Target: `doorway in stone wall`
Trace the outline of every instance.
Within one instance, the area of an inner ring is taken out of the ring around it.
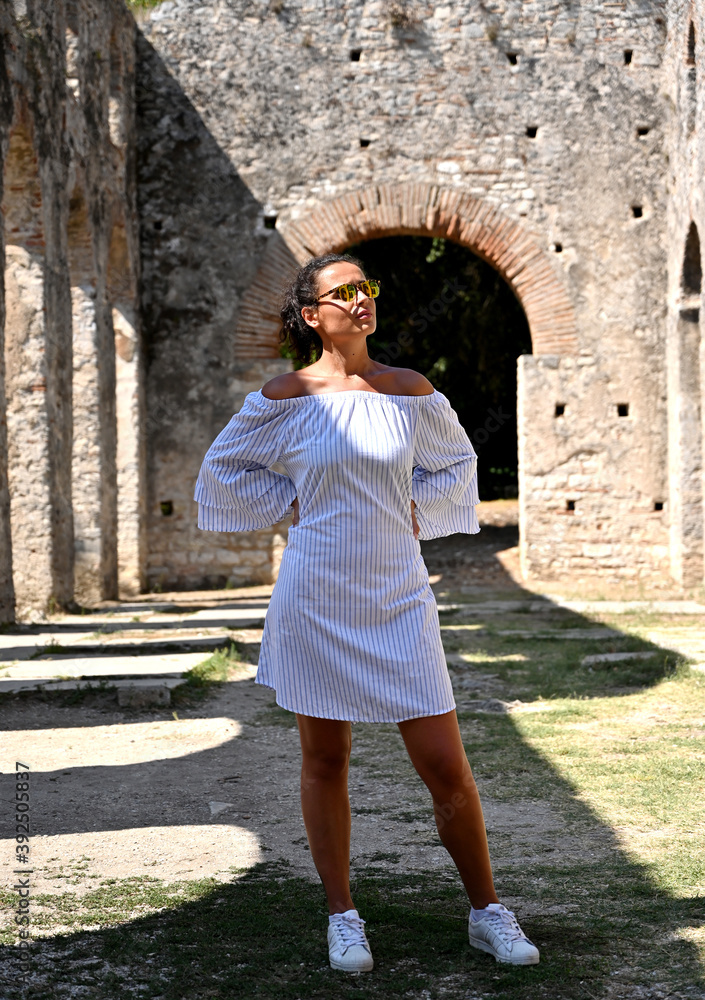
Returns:
[[[479,494],[485,501],[517,497],[517,462],[516,373],[518,356],[532,351],[529,327],[523,310],[510,288],[498,272],[466,248],[445,239],[410,236],[396,236],[366,241],[349,247],[346,251],[362,260],[367,273],[381,280],[377,332],[367,340],[369,355],[384,364],[412,368],[427,376],[437,389],[447,396],[478,453]]]
[[[415,236],[391,236],[350,245],[346,251],[362,260],[367,274],[381,280],[377,331],[367,340],[370,357],[386,365],[412,368],[424,374],[448,398],[478,453],[478,473],[482,532],[478,538],[459,536],[423,542],[423,552],[432,578],[437,578],[444,591],[475,585],[503,590],[508,582],[497,554],[516,549],[518,542],[517,411],[517,358],[532,351],[530,331],[524,311],[508,284],[496,270],[465,247],[446,239]]]

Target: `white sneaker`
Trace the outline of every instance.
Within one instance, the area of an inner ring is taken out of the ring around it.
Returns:
[[[469,944],[490,954],[499,962],[521,965],[533,965],[539,963],[539,951],[523,932],[513,913],[500,903],[494,903],[488,905],[483,911],[472,911],[469,920]],[[473,912],[479,912],[483,915],[478,919],[473,919]]]
[[[356,909],[351,909],[343,913],[334,914],[329,917],[328,940],[330,964],[332,968],[349,972],[360,972],[372,970],[374,963],[364,929],[365,921],[360,918]]]

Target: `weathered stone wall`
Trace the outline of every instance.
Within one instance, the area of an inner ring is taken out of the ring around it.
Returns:
[[[238,405],[231,381],[247,362],[276,357],[274,293],[295,263],[310,252],[384,234],[439,231],[463,242],[495,265],[517,290],[533,259],[548,269],[563,292],[561,305],[546,292],[541,324],[558,329],[569,319],[576,337],[550,349],[576,358],[571,363],[530,360],[524,368],[522,446],[523,559],[529,576],[570,573],[647,576],[663,572],[668,532],[664,474],[666,447],[667,135],[671,109],[663,90],[667,3],[460,2],[452,5],[372,2],[265,2],[168,0],[142,21],[139,66],[139,163],[145,329],[150,345],[149,398],[162,416],[150,429],[150,579],[190,580],[198,565],[208,565],[212,576],[229,577],[238,563],[245,536],[195,537],[189,495],[204,449]],[[563,512],[577,478],[601,477],[599,505],[580,493],[571,519]],[[512,264],[503,248],[508,233],[532,250]],[[566,403],[560,434],[554,428],[555,403]],[[615,403],[628,404],[629,416],[616,418]],[[537,351],[542,351],[537,322],[530,321]],[[174,513],[165,518],[159,504],[171,500]],[[586,442],[598,450],[586,465]],[[618,530],[628,505],[628,528]]]
[[[112,251],[116,229],[122,230],[128,276],[118,283],[135,316],[138,261],[134,159],[134,21],[120,0],[58,0],[50,5],[34,0],[16,0],[0,10],[1,63],[8,76],[0,78],[3,238],[8,250],[5,274],[6,317],[2,355],[7,368],[7,424],[7,445],[0,433],[0,518],[3,524],[0,552],[0,619],[13,616],[16,594],[18,611],[70,604],[75,596],[82,601],[118,596],[117,511],[118,505],[115,340],[112,318]],[[3,486],[5,475],[9,479],[10,513],[5,517]],[[142,568],[131,566],[130,574],[141,578]]]
[[[6,367],[5,351],[6,299],[4,280],[0,284],[0,622],[12,621],[15,614],[15,592],[13,576],[11,517],[11,506],[8,475],[8,458]],[[0,58],[0,160],[5,163],[9,142],[9,130],[13,112],[12,92],[6,61]],[[4,275],[6,262],[4,225],[0,224],[0,272]],[[4,199],[4,173],[0,169],[0,200]],[[4,30],[4,25],[0,20],[0,30]]]
[[[595,573],[595,562],[605,583],[649,578],[659,573],[666,579],[670,569],[665,502],[667,490],[664,462],[657,478],[650,467],[648,438],[640,429],[663,421],[663,412],[656,414],[647,371],[611,372],[592,355],[584,354],[571,358],[525,356],[520,359],[519,390],[520,461],[523,472],[520,518],[522,569],[525,574],[576,582]]]
[[[11,500],[12,543],[16,557],[14,568],[14,593],[20,609],[48,603],[53,593],[52,555],[53,547],[49,469],[49,442],[46,386],[47,380],[45,315],[42,308],[44,272],[42,266],[25,247],[9,245],[6,250],[5,288],[7,330],[11,331],[6,353],[8,452],[9,487]]]
[[[702,296],[704,11],[689,0],[561,3],[557,0],[461,0],[453,5],[350,0],[167,0],[134,21],[120,0],[17,0],[0,8],[0,144],[3,208],[0,254],[7,243],[0,340],[0,621],[23,609],[138,590],[274,580],[286,537],[286,523],[260,532],[214,535],[196,530],[193,486],[204,451],[247,394],[290,365],[278,355],[276,298],[287,277],[307,255],[386,235],[423,234],[451,237],[491,263],[510,283],[527,314],[535,353],[520,360],[519,417],[522,563],[528,578],[646,579],[670,573],[687,588],[703,581],[703,442],[705,355],[700,321]]]
[[[667,238],[669,251],[667,343],[669,440],[668,459],[672,569],[674,577],[687,588],[704,584],[703,526],[705,486],[703,480],[703,433],[705,378],[705,350],[702,333],[702,271],[701,240],[705,231],[705,201],[702,182],[705,165],[705,11],[700,3],[677,0],[670,5],[669,34],[665,61],[664,88],[676,113],[670,118],[668,178],[669,198]]]

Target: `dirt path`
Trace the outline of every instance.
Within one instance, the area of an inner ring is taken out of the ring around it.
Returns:
[[[74,706],[30,697],[5,699],[0,705],[5,751],[4,773],[12,770],[16,759],[30,764],[32,771],[32,856],[37,891],[85,893],[103,879],[152,875],[168,881],[211,876],[227,881],[233,872],[265,859],[284,858],[315,879],[298,804],[299,746],[293,716],[276,708],[272,691],[254,684],[252,662],[200,704],[136,711],[119,709],[109,695],[86,696]],[[422,870],[448,864],[436,834],[427,795],[406,758],[396,727],[355,725],[350,785],[354,813],[353,858],[362,863],[371,858],[393,868],[399,855],[407,868]],[[120,615],[104,620],[103,646],[128,641],[144,653],[140,642],[168,641],[171,628],[183,644],[188,633],[206,642],[225,636],[242,641],[254,663],[262,629],[233,629],[227,615],[246,613],[263,615],[270,587],[216,593],[159,595],[106,611]],[[448,592],[493,594],[506,601],[529,595],[519,585],[514,505],[505,504],[506,510],[477,538],[441,539],[424,544],[424,554],[440,601]],[[548,829],[554,838],[562,823],[549,804],[496,803],[484,797],[487,824],[497,844],[510,843],[509,853],[542,851]],[[458,703],[513,697],[491,674],[456,677]],[[75,629],[97,627],[78,617]],[[42,636],[24,635],[26,641],[43,642]]]

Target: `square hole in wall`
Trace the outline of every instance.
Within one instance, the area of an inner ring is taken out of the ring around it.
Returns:
[[[538,130],[538,126],[528,126],[526,129],[526,133],[527,137],[532,138],[536,138]]]
[[[350,52],[350,61],[359,62],[360,60],[362,49],[351,49]]]
[[[566,510],[569,511],[575,511],[576,509],[576,501],[574,500],[568,500],[566,503]]]
[[[265,228],[272,230],[276,228],[277,216],[276,214],[269,214],[264,216],[263,223]]]
[[[162,229],[162,221],[160,220],[155,220],[153,223],[153,229],[157,231],[161,231]]]
[[[511,65],[517,65],[518,59],[518,54],[515,52],[506,52],[507,59]]]
[[[637,137],[644,137],[649,134],[650,128],[645,126],[637,127]]]
[[[682,320],[686,322],[695,324],[699,323],[699,318],[700,310],[697,308],[684,308],[679,311],[679,315]]]
[[[360,138],[359,142],[360,146],[360,148],[364,149],[369,147],[371,142],[371,140],[367,138]]]
[[[640,205],[633,205],[631,206],[633,217],[636,218],[643,218],[643,207]]]
[[[160,509],[163,516],[171,516],[173,513],[173,502],[169,500],[167,501],[160,502]]]
[[[566,404],[562,403],[555,403],[555,409],[554,413],[555,417],[561,417],[565,414]]]
[[[557,242],[553,244],[553,248],[555,253],[562,253],[563,251],[563,247],[561,243]]]
[[[625,65],[631,64],[633,56],[633,50],[629,49],[625,49],[623,52],[624,61]]]
[[[653,507],[654,511],[663,511],[664,507],[664,502],[659,501],[655,501]]]
[[[617,412],[619,417],[629,417],[629,403],[618,403],[617,406]]]

